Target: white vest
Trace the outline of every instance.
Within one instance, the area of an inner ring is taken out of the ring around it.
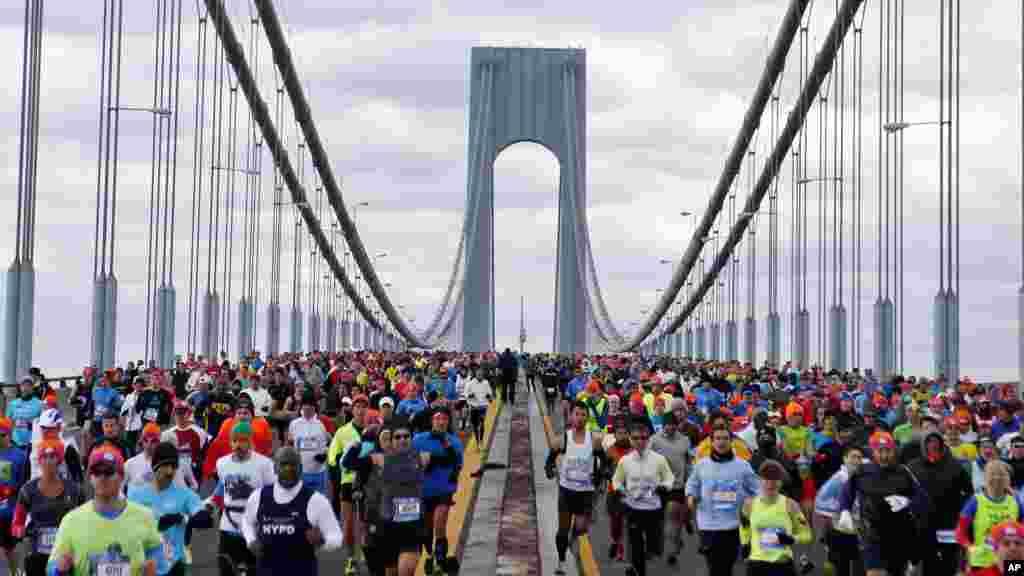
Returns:
[[[566,443],[561,460],[559,479],[560,486],[573,491],[593,491],[593,461],[594,457],[591,431],[585,431],[584,441],[580,444],[575,442],[575,431],[569,430],[564,436]]]

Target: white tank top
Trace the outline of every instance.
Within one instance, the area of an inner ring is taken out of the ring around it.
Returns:
[[[575,443],[575,431],[570,431],[564,435],[566,442],[565,448],[561,460],[559,483],[564,488],[575,491],[593,491],[593,449],[591,432],[587,430],[583,443]]]

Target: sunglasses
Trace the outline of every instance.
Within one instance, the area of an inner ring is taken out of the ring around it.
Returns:
[[[397,440],[410,439],[412,435],[408,434],[393,434],[393,439]]]
[[[108,478],[112,477],[116,475],[116,470],[112,468],[102,467],[103,468],[98,467],[90,470],[90,474],[94,477],[101,478]]]

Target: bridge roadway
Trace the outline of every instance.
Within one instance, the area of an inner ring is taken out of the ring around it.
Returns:
[[[617,562],[609,558],[608,553],[611,541],[608,517],[602,500],[598,506],[597,511],[589,531],[589,537],[594,559],[602,576],[611,576],[624,574],[628,564]],[[706,565],[703,556],[697,554],[698,542],[696,535],[686,535],[684,530],[684,549],[680,555],[676,566],[669,566],[666,561],[667,555],[648,562],[647,570],[648,576],[676,576],[683,574],[699,576],[707,574]],[[798,546],[798,554],[806,554],[815,565],[814,574],[822,574],[825,558],[825,551],[821,544],[815,543],[808,546]],[[564,427],[560,410],[556,410],[554,414],[549,415],[552,427],[560,434]],[[745,574],[745,566],[738,562],[732,572],[737,575]],[[541,546],[554,547],[554,542],[541,542]],[[535,457],[545,458],[545,455],[535,455]]]

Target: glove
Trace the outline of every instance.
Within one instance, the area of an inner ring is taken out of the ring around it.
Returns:
[[[545,466],[545,475],[548,480],[554,479],[557,475],[557,470],[555,464],[550,464]]]
[[[854,525],[851,513],[847,510],[841,511],[840,517],[836,525],[837,529],[844,532],[850,533],[854,531]]]
[[[795,543],[795,539],[789,534],[784,532],[779,532],[777,536],[779,543],[785,546],[791,546]]]
[[[327,454],[325,453],[321,453],[323,454],[318,454],[314,456],[314,461],[321,464],[325,463],[327,459]]]
[[[183,521],[184,518],[182,514],[178,513],[172,513],[161,516],[158,522],[158,530],[162,532]]]

